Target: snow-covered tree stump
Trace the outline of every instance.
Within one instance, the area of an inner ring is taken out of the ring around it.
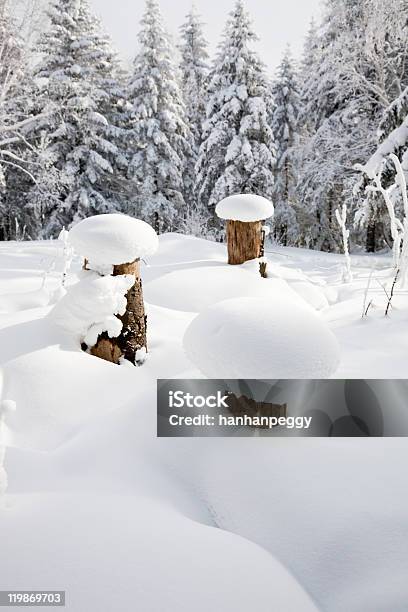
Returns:
[[[91,354],[106,360],[117,363],[123,358],[134,363],[141,360],[141,356],[147,352],[147,318],[145,312],[142,287],[142,281],[140,275],[140,258],[133,262],[124,264],[116,265],[113,268],[113,276],[124,275],[133,275],[136,280],[126,295],[127,305],[125,313],[118,316],[122,323],[122,330],[118,337],[110,338],[106,332],[100,335],[96,345],[90,349]]]
[[[228,263],[232,265],[241,264],[247,261],[258,258],[261,254],[262,238],[262,221],[246,222],[227,220],[227,229],[226,229],[228,253]]]
[[[69,291],[64,299],[68,304],[56,305],[54,317],[65,328],[73,318],[75,324],[80,324],[78,331],[83,348],[93,355],[114,363],[120,363],[123,358],[135,364],[143,363],[147,350],[147,322],[144,305],[140,269],[140,259],[153,253],[158,248],[158,238],[153,228],[144,222],[124,215],[114,214],[108,214],[87,218],[71,229],[69,239],[76,252],[85,258],[83,275],[89,275],[70,290],[80,295],[70,297]],[[83,317],[77,317],[80,310],[84,311]],[[70,298],[73,303],[74,308],[70,307]]]
[[[274,214],[274,209],[271,202],[260,196],[248,194],[230,196],[221,201],[216,207],[216,213],[218,217],[227,221],[227,235],[228,263],[232,265],[242,264],[247,261],[258,258],[262,255],[263,241],[263,225],[262,221],[270,217]]]

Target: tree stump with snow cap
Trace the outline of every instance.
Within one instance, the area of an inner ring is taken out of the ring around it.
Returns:
[[[147,318],[145,313],[140,268],[140,258],[151,254],[157,250],[158,238],[153,228],[143,221],[117,214],[108,214],[89,218],[82,221],[70,231],[70,241],[76,251],[84,257],[86,262],[85,270],[102,275],[130,277],[134,279],[126,293],[126,308],[112,313],[120,322],[121,333],[113,336],[110,330],[105,328],[92,346],[86,345],[85,349],[95,356],[114,363],[119,363],[123,358],[135,364],[142,362],[147,351]]]
[[[226,198],[216,205],[216,213],[218,217],[227,221],[226,231],[227,235],[228,263],[232,265],[242,264],[249,260],[256,259],[262,256],[263,244],[263,225],[262,221],[273,216],[274,212],[273,204],[264,197],[251,194],[237,194]]]

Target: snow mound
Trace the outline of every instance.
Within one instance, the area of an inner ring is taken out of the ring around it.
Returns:
[[[143,221],[122,214],[101,214],[83,220],[72,228],[69,233],[69,241],[76,251],[88,260],[90,268],[103,266],[116,265],[132,262],[136,259],[154,254],[158,247],[158,236],[152,227]]]
[[[271,554],[247,539],[194,521],[173,509],[173,503],[155,500],[156,495],[132,491],[117,495],[96,493],[88,482],[89,492],[29,494],[19,496],[17,509],[0,521],[0,539],[7,544],[8,555],[2,554],[0,560],[2,583],[17,585],[17,579],[26,584],[38,585],[46,577],[50,584],[62,584],[70,596],[66,611],[131,612],[137,609],[143,612],[207,612],[211,610],[226,612],[271,612],[271,592],[275,610],[282,612],[318,612],[309,596],[287,569]],[[168,489],[169,476],[165,481],[159,472],[150,477],[156,487]],[[107,578],[115,574],[115,589]],[[50,562],[58,550],[58,564]],[[149,474],[143,462],[141,469],[142,473]],[[80,565],[78,561],[78,550],[82,550]]]
[[[256,298],[242,298],[223,301],[209,308],[195,318],[187,329],[183,341],[184,350],[191,361],[207,378],[326,378],[332,375],[338,366],[340,357],[339,347],[335,337],[328,327],[310,307],[283,298],[277,295],[273,301]]]
[[[261,278],[258,271],[250,272],[240,267],[224,266],[207,266],[180,270],[169,273],[144,285],[145,300],[149,303],[179,311],[192,312],[199,312],[211,305],[230,298],[247,297],[263,297],[268,300],[273,300],[277,292],[288,296],[288,299],[297,299],[296,293],[292,292],[284,280],[278,279],[268,282]]]
[[[324,292],[315,285],[309,282],[305,281],[294,281],[290,283],[291,288],[297,293],[308,303],[317,310],[321,310],[328,307],[329,303],[327,298]]]
[[[239,194],[227,197],[217,204],[215,211],[218,217],[223,219],[247,222],[261,221],[273,216],[274,212],[273,204],[268,200],[261,196],[250,194]]]
[[[116,337],[120,334],[122,327],[121,321],[115,316],[124,314],[127,305],[126,294],[135,282],[134,275],[104,276],[100,277],[88,272],[87,277],[70,287],[66,294],[56,305],[50,313],[51,320],[80,343],[84,342],[89,346],[95,346],[99,334],[106,331],[110,337]]]

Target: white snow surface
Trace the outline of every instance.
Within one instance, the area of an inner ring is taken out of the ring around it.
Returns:
[[[210,609],[225,612],[363,612],[406,612],[408,550],[407,445],[405,439],[232,438],[157,439],[156,434],[156,378],[199,378],[201,374],[186,357],[181,341],[188,325],[209,303],[188,302],[189,311],[168,305],[168,275],[190,269],[208,290],[214,300],[224,299],[220,288],[211,292],[211,269],[239,269],[258,278],[256,263],[226,268],[226,245],[174,234],[161,235],[159,250],[142,269],[146,289],[151,281],[163,282],[161,304],[147,304],[149,355],[143,367],[116,366],[80,351],[76,340],[49,319],[50,306],[22,297],[41,288],[44,270],[55,264],[46,282],[50,295],[60,287],[63,256],[58,241],[0,243],[0,297],[8,295],[0,314],[0,400],[15,401],[18,409],[6,415],[11,438],[4,461],[10,486],[0,513],[0,576],[7,589],[61,588],[67,590],[67,611],[134,612],[135,606],[146,612],[206,612]],[[341,346],[341,359],[336,378],[406,378],[408,341],[408,294],[397,289],[390,316],[383,317],[387,298],[380,283],[389,291],[393,276],[390,255],[352,255],[353,281],[342,283],[343,256],[267,245],[269,283],[299,308],[307,292],[294,293],[296,282],[313,289],[314,296],[327,295],[329,303],[315,314],[327,322]],[[65,284],[69,291],[83,278],[80,259],[76,259]],[[392,381],[377,386],[384,396],[404,405],[405,397],[396,397]],[[367,318],[361,319],[363,297],[372,271],[367,301],[372,302]],[[233,289],[241,282],[236,274],[231,282]],[[179,280],[186,300],[185,277]]]
[[[240,266],[218,265],[214,266],[203,266],[198,269],[183,269],[171,272],[146,284],[144,288],[144,296],[149,303],[180,311],[199,312],[206,307],[226,299],[236,297],[261,297],[268,301],[273,300],[276,294],[287,295],[289,300],[297,301],[297,296],[285,280],[277,278],[272,279],[267,282],[261,278],[259,272],[248,271]]]
[[[226,300],[208,308],[196,317],[187,329],[184,337],[183,344],[188,357],[207,378],[246,378],[250,379],[263,378],[277,379],[287,377],[289,371],[291,378],[327,378],[335,372],[340,360],[340,352],[337,340],[324,321],[308,306],[294,302],[278,294],[271,300],[251,297]]]
[[[77,253],[89,261],[89,267],[97,271],[108,266],[128,263],[140,258],[152,255],[158,249],[158,237],[153,228],[145,222],[125,215],[117,214],[102,214],[84,219],[72,228],[69,233],[69,241]]]
[[[250,194],[238,194],[226,197],[216,205],[215,211],[218,217],[222,219],[246,222],[251,222],[265,220],[273,216],[274,212],[274,208],[272,202],[261,196]]]

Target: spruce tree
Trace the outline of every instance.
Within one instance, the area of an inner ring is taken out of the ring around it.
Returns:
[[[208,74],[208,60],[207,43],[203,34],[203,25],[199,16],[193,7],[186,17],[186,22],[180,27],[182,43],[180,47],[181,57],[180,67],[183,99],[186,111],[186,119],[191,130],[193,142],[191,155],[186,160],[184,184],[186,201],[190,205],[194,204],[195,165],[197,160],[203,129],[203,123],[205,119],[206,99],[207,95],[206,88],[206,81]]]
[[[139,36],[140,50],[135,60],[133,73],[128,90],[128,98],[131,105],[130,123],[131,131],[128,141],[129,151],[129,177],[132,182],[135,195],[130,202],[129,213],[138,216],[151,223],[160,231],[169,231],[176,227],[179,218],[184,216],[186,207],[183,195],[183,175],[186,160],[192,153],[192,140],[191,133],[185,119],[185,112],[179,82],[179,74],[173,58],[174,52],[164,25],[159,6],[155,0],[147,0],[145,13],[141,22],[141,30]]]
[[[272,123],[272,128],[276,142],[277,154],[276,176],[273,194],[275,209],[274,223],[275,227],[275,237],[285,245],[288,243],[295,244],[297,240],[297,224],[295,210],[295,191],[296,183],[295,148],[298,143],[299,94],[296,74],[289,48],[288,47],[278,69],[277,78],[272,89],[275,106]]]
[[[41,148],[42,170],[53,178],[49,194],[45,185],[35,185],[26,205],[36,212],[44,221],[43,235],[56,234],[61,228],[90,215],[115,211],[120,207],[121,200],[118,187],[113,180],[114,175],[120,176],[126,159],[120,148],[120,141],[114,122],[117,89],[113,82],[117,60],[100,28],[100,24],[91,13],[87,0],[54,0],[49,9],[50,26],[39,41],[39,50],[42,56],[34,74],[41,84],[37,104],[37,112],[44,118],[37,123],[32,137]]]
[[[314,19],[312,19],[304,42],[303,51],[300,63],[299,74],[299,92],[300,104],[298,122],[299,128],[305,136],[311,133],[316,129],[318,122],[313,105],[313,101],[315,93],[314,89],[316,84],[315,80],[311,78],[311,75],[316,73],[319,65],[321,50],[321,42],[319,30]]]
[[[273,135],[269,122],[270,93],[262,62],[251,46],[257,39],[242,1],[238,0],[226,26],[223,39],[209,79],[209,101],[207,107],[207,118],[204,125],[203,138],[198,157],[196,189],[200,203],[211,208],[224,197],[237,193],[252,193],[272,198],[274,180],[275,156],[275,145]]]

